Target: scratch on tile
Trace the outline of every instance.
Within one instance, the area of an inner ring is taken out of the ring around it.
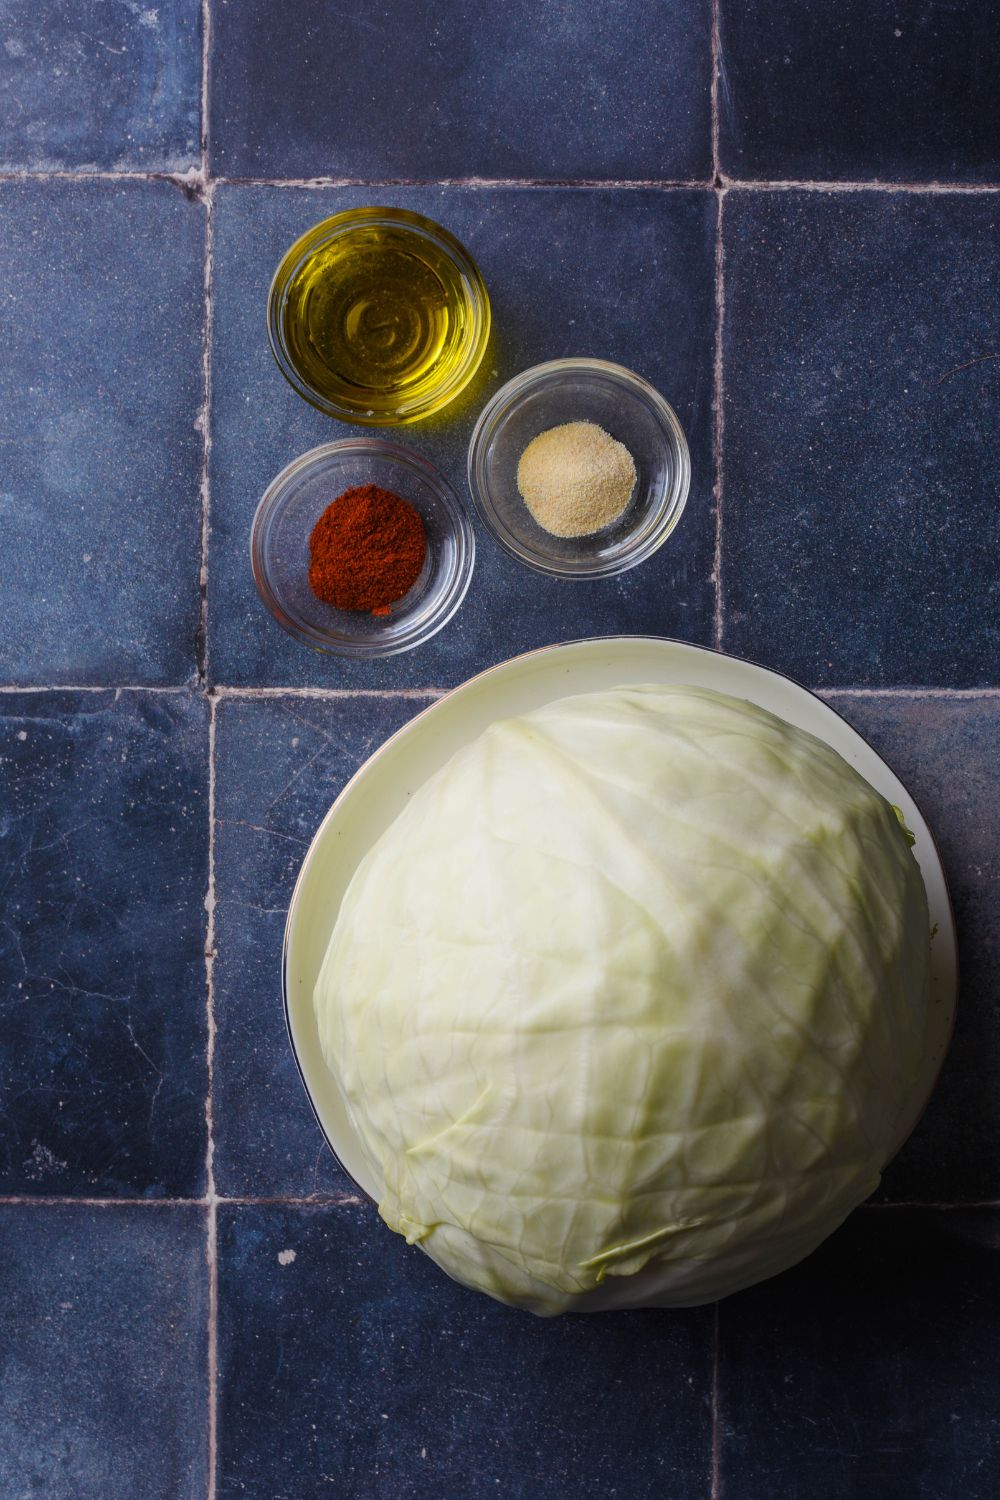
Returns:
[[[303,838],[240,819],[227,819],[219,818],[218,826],[232,825],[259,832],[268,837],[272,837],[291,842],[302,847],[308,847],[309,841]]]
[[[934,384],[939,386],[954,375],[979,364],[1000,358],[1000,353],[988,353],[966,361],[955,366],[944,372]]]

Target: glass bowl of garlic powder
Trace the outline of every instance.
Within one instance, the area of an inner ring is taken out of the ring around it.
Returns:
[[[468,458],[469,486],[482,520],[504,549],[526,565],[553,576],[581,579],[612,576],[638,565],[659,548],[678,524],[690,486],[690,458],[684,433],[673,409],[653,387],[625,367],[595,359],[576,358],[552,361],[532,367],[504,385],[484,408],[473,431]]]

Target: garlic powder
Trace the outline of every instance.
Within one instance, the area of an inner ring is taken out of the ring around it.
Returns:
[[[604,529],[621,516],[631,497],[637,478],[634,460],[627,449],[596,423],[577,421],[553,427],[535,437],[523,451],[517,468],[517,487],[534,520],[545,530],[558,537],[583,537]]]

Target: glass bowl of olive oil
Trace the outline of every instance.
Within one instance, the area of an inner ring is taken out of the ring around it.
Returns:
[[[417,213],[389,207],[362,207],[341,212],[318,224],[290,246],[275,274],[268,298],[268,331],[274,357],[287,380],[304,399],[331,416],[366,426],[394,426],[415,422],[442,409],[469,383],[480,364],[488,342],[491,318],[489,299],[480,272],[466,250],[447,230]]]

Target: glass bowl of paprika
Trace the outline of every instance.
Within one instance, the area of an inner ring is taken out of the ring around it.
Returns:
[[[360,659],[380,658],[408,650],[429,639],[451,619],[465,596],[473,569],[475,544],[471,522],[449,483],[431,463],[414,451],[379,438],[347,438],[312,449],[281,470],[262,497],[252,524],[250,547],[253,576],[264,603],[283,629],[318,651]]]

